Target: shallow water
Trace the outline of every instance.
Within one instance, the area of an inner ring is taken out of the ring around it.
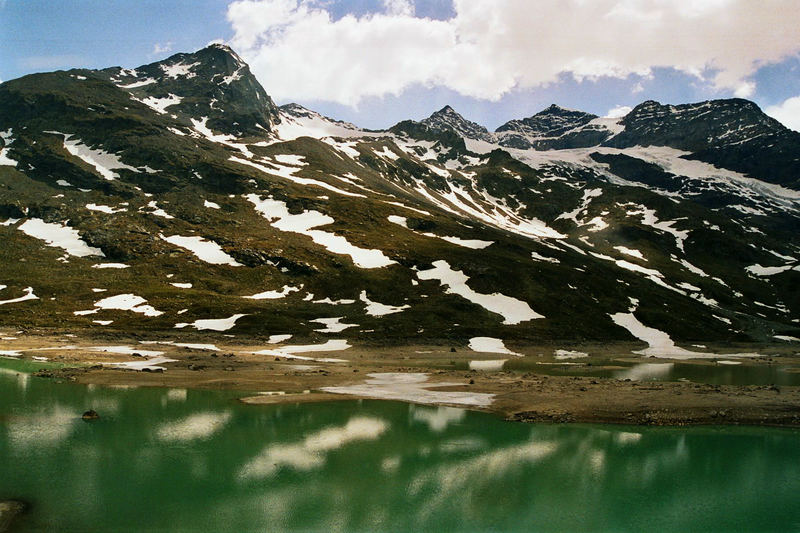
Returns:
[[[800,386],[800,369],[797,365],[781,364],[748,364],[744,362],[736,365],[681,362],[651,362],[633,363],[612,359],[593,359],[590,366],[583,360],[565,361],[557,361],[552,364],[542,364],[540,360],[529,358],[512,359],[503,366],[503,370],[530,371],[551,375],[583,376],[648,381],[675,381],[684,380],[715,385],[732,385],[741,386],[752,385],[765,386],[769,385]],[[614,368],[602,368],[608,366]]]
[[[234,393],[167,389],[104,388],[62,384],[17,373],[10,363],[0,361],[0,495],[29,502],[29,513],[17,523],[17,531],[119,532],[124,531],[625,531],[791,531],[800,528],[800,431],[756,428],[655,428],[576,425],[528,425],[502,421],[494,416],[455,409],[373,401],[252,407],[235,402]],[[79,414],[91,407],[100,412],[101,420],[83,423]]]

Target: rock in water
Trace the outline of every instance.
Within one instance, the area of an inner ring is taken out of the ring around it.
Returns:
[[[0,533],[2,533],[10,530],[11,525],[16,517],[24,512],[25,508],[25,504],[19,501],[11,500],[7,500],[3,501],[0,501]]]
[[[95,411],[95,410],[91,409],[83,413],[82,418],[84,420],[90,421],[91,420],[95,420],[100,418],[99,414]]]

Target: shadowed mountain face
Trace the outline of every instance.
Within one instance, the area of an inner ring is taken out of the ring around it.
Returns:
[[[255,338],[289,334],[310,343],[342,338],[361,343],[462,342],[479,335],[535,344],[564,341],[677,341],[758,342],[798,335],[800,312],[800,196],[796,168],[800,150],[799,137],[744,100],[723,100],[674,107],[647,101],[619,120],[553,107],[490,132],[446,107],[421,122],[404,121],[385,131],[366,131],[293,104],[277,107],[238,56],[226,46],[216,45],[134,69],[76,70],[26,76],[0,86],[0,326],[155,332],[207,330]]]

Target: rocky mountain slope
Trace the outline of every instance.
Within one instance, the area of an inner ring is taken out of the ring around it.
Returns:
[[[385,131],[366,131],[295,105],[277,107],[238,56],[222,44],[134,69],[74,70],[27,76],[0,84],[0,325],[107,332],[212,332],[262,340],[378,344],[433,342],[465,343],[474,337],[496,337],[512,344],[631,341],[657,350],[681,343],[781,342],[800,335],[800,225],[799,138],[744,100],[726,100],[672,107],[646,101],[622,119],[608,119],[553,106],[527,119],[510,122],[492,133],[446,107],[421,122],[405,121]]]

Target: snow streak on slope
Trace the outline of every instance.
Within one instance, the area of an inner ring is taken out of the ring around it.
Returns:
[[[23,296],[6,300],[0,300],[0,305],[23,302],[24,301],[39,299],[39,297],[35,295],[32,287],[27,287]],[[0,285],[0,291],[7,287],[3,285]]]
[[[320,187],[336,193],[348,196],[366,198],[363,194],[349,192],[318,180],[296,176],[295,174],[299,169],[265,161],[258,163],[244,159],[232,156],[230,160],[235,162],[253,167],[267,174],[276,175],[301,185],[310,185]]]
[[[542,221],[535,218],[526,218],[517,214],[501,199],[494,197],[485,190],[480,190],[469,175],[471,185],[469,190],[450,181],[447,182],[448,191],[442,192],[431,189],[421,180],[417,180],[416,192],[435,205],[450,213],[478,220],[486,224],[527,237],[538,239],[547,238],[562,239],[566,236],[549,227]]]
[[[369,136],[370,134],[349,123],[335,121],[295,104],[291,104],[281,109],[280,116],[280,123],[272,127],[280,140],[287,141],[306,136],[319,139],[327,137],[339,137],[344,138]]]
[[[269,221],[271,226],[282,231],[293,232],[309,236],[316,243],[321,245],[332,253],[350,256],[356,266],[363,268],[380,268],[397,263],[384,255],[380,250],[359,248],[353,245],[343,237],[333,233],[312,229],[319,226],[323,226],[334,223],[334,218],[314,210],[295,215],[290,213],[285,203],[271,198],[261,199],[257,194],[251,194],[245,197],[255,206],[256,211],[260,213]]]
[[[481,294],[471,289],[467,284],[469,278],[461,271],[453,270],[447,262],[443,260],[433,262],[433,268],[416,272],[419,280],[438,280],[442,285],[447,287],[446,294],[456,294],[480,306],[489,311],[501,315],[504,319],[502,323],[512,325],[535,319],[544,318],[544,316],[534,312],[526,302],[499,293],[487,294]]]
[[[139,170],[126,164],[122,163],[118,155],[107,152],[101,149],[94,149],[84,144],[79,139],[71,139],[74,135],[51,131],[45,132],[64,136],[64,148],[72,155],[79,158],[91,166],[105,179],[111,181],[119,178],[119,174],[113,172],[114,170],[123,169],[139,172]]]
[[[441,236],[428,232],[417,232],[408,227],[407,222],[407,218],[395,215],[390,215],[386,218],[391,222],[401,226],[417,234],[433,238],[438,238],[455,245],[473,249],[484,249],[495,242],[476,239],[464,239],[453,236]]]
[[[633,312],[617,313],[610,316],[614,323],[628,330],[634,337],[647,343],[650,347],[635,352],[643,355],[671,359],[718,358],[719,354],[711,353],[690,351],[677,346],[667,333],[647,326],[642,323],[634,316]],[[724,354],[724,357],[751,357],[760,355],[753,353],[741,353],[737,354]]]

